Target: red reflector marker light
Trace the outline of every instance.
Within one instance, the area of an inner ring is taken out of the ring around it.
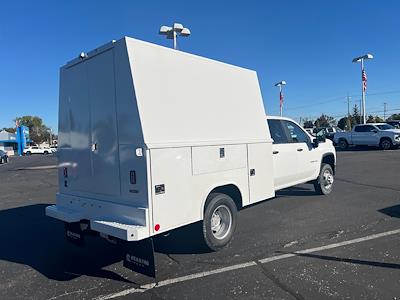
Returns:
[[[155,226],[155,231],[159,231],[160,230],[160,226],[161,225],[157,224]]]

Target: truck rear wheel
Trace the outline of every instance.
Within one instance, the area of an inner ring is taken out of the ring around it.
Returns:
[[[341,150],[346,150],[348,148],[348,144],[346,140],[345,139],[341,139],[338,141],[338,145]]]
[[[334,177],[333,171],[331,166],[328,164],[324,164],[324,162],[321,166],[320,173],[318,177],[314,182],[314,185],[316,193],[320,195],[326,195],[331,193],[333,187]]]
[[[217,251],[227,245],[231,240],[235,231],[237,222],[237,208],[232,198],[226,194],[218,193],[213,193],[208,196],[204,213],[203,228],[203,234],[206,245],[213,251]]]

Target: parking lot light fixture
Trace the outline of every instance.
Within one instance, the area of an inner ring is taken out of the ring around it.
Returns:
[[[174,49],[177,49],[177,36],[188,37],[191,33],[189,29],[184,27],[183,26],[182,24],[178,23],[174,23],[172,27],[163,25],[160,29],[159,32],[160,35],[165,35],[167,39],[173,39],[173,45]]]
[[[364,60],[373,59],[373,55],[371,54],[365,54],[365,55],[357,57],[352,60],[353,63],[357,63],[360,62],[361,64],[362,85],[362,110],[363,124],[366,124],[366,98],[367,78],[366,73],[364,67]]]
[[[279,87],[279,95],[280,111],[280,116],[282,116],[283,108],[283,94],[282,89],[283,91],[283,86],[286,85],[286,81],[283,81],[283,80],[275,84],[275,86]]]

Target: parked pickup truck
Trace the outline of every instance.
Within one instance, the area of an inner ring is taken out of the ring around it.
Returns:
[[[387,150],[400,145],[400,130],[396,129],[392,126],[388,124],[384,123],[376,123],[372,124],[368,124],[360,125],[355,126],[351,132],[341,132],[335,133],[334,138],[334,142],[343,150],[347,149],[349,145],[354,145],[379,146],[382,150]]]
[[[227,245],[232,238],[237,222],[237,211],[244,207],[274,197],[277,190],[307,182],[313,183],[318,194],[328,194],[332,191],[336,164],[336,154],[331,140],[320,141],[311,136],[294,121],[286,118],[266,116],[256,72],[205,58],[129,38],[122,38],[81,56],[61,68],[60,75],[58,166],[59,190],[56,196],[56,205],[46,207],[46,215],[65,222],[66,237],[79,243],[87,233],[96,233],[108,239],[121,242],[130,247],[148,241],[152,237],[201,220],[202,228],[199,232],[210,249],[217,250]],[[144,261],[129,249],[123,264],[134,266],[131,262]]]

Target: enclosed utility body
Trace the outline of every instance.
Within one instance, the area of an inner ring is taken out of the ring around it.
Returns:
[[[118,41],[109,43],[70,62],[61,68],[60,75],[58,168],[59,186],[55,205],[46,208],[47,215],[71,224],[85,222],[94,230],[106,235],[129,241],[137,241],[203,219],[210,196],[223,193],[229,196],[239,208],[274,196],[272,144],[256,72],[194,55],[126,37]],[[222,220],[215,216],[214,225]]]

